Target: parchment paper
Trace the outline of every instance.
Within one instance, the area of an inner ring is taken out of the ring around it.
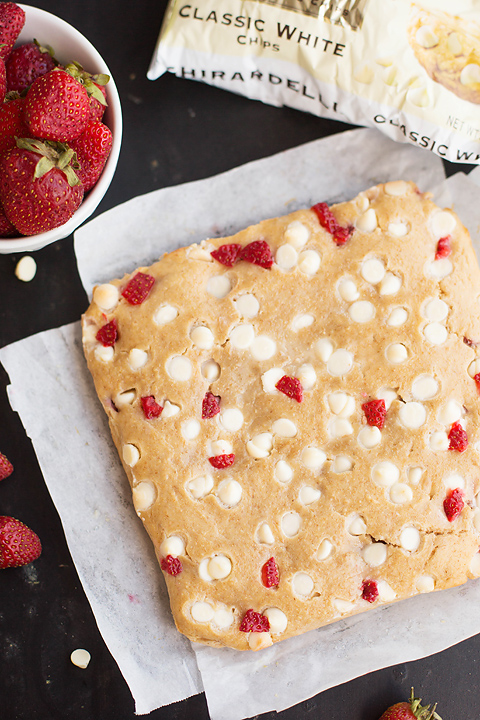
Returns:
[[[374,669],[432,654],[480,631],[480,583],[471,582],[461,588],[419,597],[379,609],[281,643],[257,654],[195,647],[178,634],[171,619],[165,587],[149,540],[131,505],[129,486],[111,441],[104,411],[97,399],[81,351],[79,322],[20,341],[0,351],[0,359],[10,376],[9,397],[34,445],[44,476],[63,523],[68,545],[100,630],[131,689],[139,715],[205,689],[212,720],[237,720],[273,709],[281,710],[325,689]],[[443,184],[444,172],[438,158],[410,147],[396,144],[372,130],[357,130],[337,135],[248,165],[210,179],[151,193],[105,213],[77,231],[75,243],[81,277],[89,293],[93,285],[132,270],[137,265],[150,262],[164,252],[209,236],[234,232],[249,223],[318,201],[346,199],[375,182],[402,177],[415,179],[423,191],[441,186],[435,198],[439,204],[450,204],[449,189],[460,216],[473,234],[478,234],[480,215],[477,186],[461,174]],[[453,607],[462,609],[450,623]]]

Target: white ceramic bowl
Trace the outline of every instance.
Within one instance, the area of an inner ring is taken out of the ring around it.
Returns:
[[[91,43],[78,31],[65,21],[50,13],[40,9],[22,4],[26,17],[25,24],[16,44],[31,42],[35,37],[41,44],[50,45],[54,48],[56,58],[61,62],[79,61],[89,73],[107,73],[111,78],[106,87],[108,105],[102,121],[111,129],[113,136],[112,149],[101,176],[94,188],[86,195],[85,199],[69,221],[57,228],[34,236],[23,236],[15,238],[0,238],[0,254],[37,250],[53,242],[67,237],[94,212],[111,183],[116,167],[120,150],[122,134],[122,114],[118,92],[111,74],[104,60]]]

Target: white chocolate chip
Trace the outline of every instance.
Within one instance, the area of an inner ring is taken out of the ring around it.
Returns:
[[[451,274],[453,270],[453,265],[448,257],[444,257],[426,264],[425,269],[426,274],[430,275],[439,280],[443,279]]]
[[[220,607],[214,610],[213,622],[217,627],[221,629],[225,629],[231,626],[234,620],[234,616],[231,608]]]
[[[309,597],[313,591],[314,587],[314,581],[307,573],[303,572],[297,572],[292,579],[292,587],[295,594],[302,597]]]
[[[246,445],[247,451],[250,456],[256,459],[262,459],[269,456],[273,447],[273,435],[268,432],[256,434]]]
[[[136,390],[127,390],[117,394],[114,398],[114,403],[118,410],[119,409],[128,405],[132,405],[136,397]]]
[[[206,474],[201,476],[198,476],[188,481],[187,486],[188,490],[194,498],[198,500],[203,498],[210,493],[213,488],[214,484],[213,478],[210,474]]]
[[[469,365],[467,371],[470,376],[470,377],[474,378],[479,372],[480,374],[480,358],[475,358]]]
[[[415,582],[415,586],[418,592],[421,593],[431,592],[434,590],[435,584],[434,578],[430,575],[421,575],[417,577]]]
[[[377,399],[383,399],[385,403],[386,410],[388,410],[393,402],[397,399],[398,396],[396,391],[393,388],[383,387],[377,391],[376,396]]]
[[[208,448],[208,452],[209,456],[227,455],[233,453],[233,449],[232,444],[228,441],[221,439],[217,440],[207,442]]]
[[[408,186],[405,181],[399,180],[401,181],[391,181],[384,184],[384,190],[387,195],[396,197],[401,196],[406,194],[408,190]]]
[[[220,415],[220,422],[223,428],[228,432],[237,432],[242,426],[244,421],[244,417],[241,411],[237,408],[232,408],[223,410]]]
[[[328,425],[328,432],[331,437],[335,439],[345,437],[353,433],[353,427],[348,419],[339,417],[336,417],[331,419]]]
[[[202,326],[198,326],[193,329],[190,334],[191,339],[193,344],[197,347],[201,349],[211,349],[214,344],[214,336],[211,330],[207,327]]]
[[[308,390],[312,388],[315,384],[317,377],[316,373],[312,365],[308,363],[305,363],[300,366],[297,373],[297,378],[300,382],[304,390]]]
[[[379,595],[379,599],[384,602],[392,602],[397,596],[395,592],[391,586],[384,580],[380,580],[376,582]]]
[[[296,266],[298,261],[298,254],[296,250],[293,246],[288,243],[285,243],[279,247],[276,253],[275,257],[275,261],[278,267],[283,270],[286,271],[290,270]]]
[[[212,257],[211,252],[215,250],[215,246],[211,243],[204,240],[199,244],[201,245],[194,244],[187,248],[186,253],[188,259],[193,260],[197,260],[205,262],[213,262],[214,258]]]
[[[480,552],[477,552],[472,558],[469,565],[469,569],[472,574],[476,577],[480,577]]]
[[[407,92],[407,100],[413,105],[417,107],[428,107],[432,105],[432,98],[428,88],[424,87],[411,87]]]
[[[407,428],[412,429],[417,429],[425,423],[426,419],[426,411],[424,407],[420,402],[412,401],[401,405],[398,415],[401,423]]]
[[[421,535],[417,528],[413,527],[407,527],[402,530],[400,537],[400,544],[402,548],[410,552],[415,552],[419,548],[421,540]]]
[[[193,371],[193,367],[190,359],[184,356],[171,356],[166,363],[166,370],[169,376],[174,380],[184,382],[190,380]]]
[[[272,545],[274,542],[274,536],[272,531],[270,527],[267,523],[263,523],[257,528],[256,538],[259,543],[263,544]]]
[[[90,663],[91,657],[90,653],[84,649],[76,649],[71,653],[70,658],[72,663],[76,666],[82,669],[86,669]]]
[[[327,338],[322,338],[317,341],[315,348],[318,355],[323,362],[327,362],[331,356],[333,352],[333,345],[331,341]]]
[[[224,579],[229,576],[232,570],[232,564],[230,559],[226,556],[221,554],[215,556],[208,561],[207,570],[212,580],[220,580]]]
[[[456,56],[462,54],[462,45],[456,33],[452,32],[447,38],[447,42],[448,48],[452,55]]]
[[[369,198],[365,195],[365,194],[361,193],[357,196],[357,205],[359,212],[363,212],[362,213],[366,211],[370,204]]]
[[[392,235],[396,237],[403,237],[407,235],[410,229],[408,223],[403,222],[393,222],[389,223],[388,228],[388,232]]]
[[[180,407],[177,405],[167,400],[165,400],[162,413],[162,418],[168,418],[176,416],[180,411]]]
[[[134,508],[137,513],[143,512],[149,509],[155,501],[156,497],[156,489],[152,482],[143,480],[132,488],[132,496]]]
[[[204,362],[201,366],[201,373],[203,377],[211,383],[217,380],[220,376],[220,367],[218,363],[212,359]]]
[[[381,433],[378,427],[372,426],[364,426],[359,432],[357,438],[359,444],[366,449],[371,449],[381,443]]]
[[[444,301],[439,298],[432,298],[427,301],[422,310],[422,313],[426,319],[432,322],[440,322],[446,319],[449,311],[449,307]]]
[[[266,608],[262,614],[267,617],[270,627],[270,632],[273,634],[279,634],[283,633],[286,629],[288,622],[287,617],[283,611],[278,608],[274,607]]]
[[[415,35],[416,41],[420,46],[426,49],[432,48],[438,45],[439,39],[430,25],[426,25],[419,27]]]
[[[408,482],[414,485],[418,485],[422,476],[423,472],[423,468],[418,466],[414,466],[407,469],[406,473],[407,475]]]
[[[357,67],[353,75],[354,79],[359,82],[363,84],[369,84],[373,82],[374,76],[374,69],[371,63],[366,62]]]
[[[437,415],[438,420],[443,424],[449,426],[461,419],[463,413],[463,409],[461,404],[454,400],[450,399],[444,404],[440,408]]]
[[[15,269],[15,274],[18,279],[24,282],[30,282],[35,276],[37,267],[34,259],[30,256],[23,256],[18,262]]]
[[[284,369],[275,367],[270,369],[261,375],[261,379],[262,385],[264,392],[271,394],[278,394],[279,392],[276,388],[276,386],[279,381],[285,374]]]
[[[290,538],[295,537],[299,533],[301,525],[301,518],[299,514],[293,511],[285,514],[281,519],[281,529],[284,535]]]
[[[371,470],[371,476],[373,481],[378,485],[385,488],[388,488],[398,482],[400,475],[400,470],[395,464],[390,461],[380,461],[373,466]]]
[[[258,301],[256,297],[252,294],[247,294],[240,296],[235,300],[233,301],[237,311],[240,316],[248,318],[253,318],[257,316],[259,311],[260,306]]]
[[[301,504],[307,506],[315,502],[321,497],[321,493],[319,489],[308,486],[303,486],[299,493],[299,500]]]
[[[290,325],[291,329],[295,332],[298,332],[303,329],[312,325],[315,319],[313,315],[308,313],[304,313],[296,316],[292,321]]]
[[[284,238],[286,242],[294,247],[297,251],[303,248],[310,236],[310,232],[309,228],[299,221],[298,220],[290,222],[285,231]]]
[[[270,359],[276,352],[276,344],[274,340],[265,335],[260,335],[255,338],[250,348],[252,356],[258,361]]]
[[[182,437],[186,440],[193,440],[199,435],[201,428],[199,421],[195,419],[190,419],[182,423],[181,430]]]
[[[412,396],[418,400],[428,400],[433,398],[438,392],[439,386],[437,380],[429,374],[421,374],[415,378],[412,384]]]
[[[456,489],[458,488],[464,490],[466,483],[465,478],[456,472],[452,472],[443,477],[443,483],[447,489]]]
[[[346,375],[351,369],[353,365],[353,354],[342,348],[341,348],[334,351],[327,361],[327,371],[333,376],[338,377]]]
[[[366,533],[367,527],[365,522],[363,518],[359,515],[355,515],[349,520],[348,527],[348,531],[351,535],[356,536],[364,535]]]
[[[402,285],[402,279],[398,276],[388,271],[383,279],[380,284],[379,291],[380,296],[387,296],[395,294],[399,291]]]
[[[178,315],[178,309],[173,306],[169,304],[164,304],[159,307],[155,312],[153,316],[153,320],[157,325],[161,326],[173,321]]]
[[[218,299],[223,299],[229,293],[232,288],[231,283],[229,279],[226,275],[219,275],[210,277],[208,281],[206,286],[206,290],[209,294]]]
[[[290,482],[293,476],[293,471],[291,467],[287,462],[283,460],[279,460],[275,465],[274,476],[276,480],[283,484]]]
[[[349,471],[353,468],[353,461],[348,456],[344,455],[336,455],[331,468],[334,473],[341,473]]]
[[[323,561],[330,557],[333,551],[333,545],[329,539],[325,538],[321,542],[316,555],[316,560]]]
[[[460,76],[460,81],[462,85],[475,88],[480,84],[480,66],[475,63],[468,63],[462,70]]]
[[[272,645],[273,643],[270,632],[254,632],[248,634],[248,640],[249,648],[253,651],[257,651],[263,649]]]
[[[213,619],[214,615],[214,610],[211,604],[207,602],[203,601],[197,601],[192,605],[191,609],[191,613],[192,617],[196,622],[203,623],[209,622]]]
[[[131,467],[135,466],[140,458],[140,454],[138,449],[134,444],[128,443],[123,445],[122,453],[124,462]]]
[[[413,498],[413,491],[407,484],[403,483],[395,483],[390,489],[390,499],[393,503],[400,504],[404,504],[411,501]]]
[[[342,417],[347,417],[351,416],[355,409],[355,402],[353,397],[341,391],[336,391],[327,395],[327,401],[331,412]]]
[[[232,346],[237,349],[242,350],[247,348],[252,345],[255,337],[255,332],[253,326],[247,323],[246,324],[242,324],[235,327],[230,331],[229,339]]]
[[[441,323],[433,322],[426,325],[423,330],[424,337],[433,345],[440,345],[447,341],[448,335],[447,329]]]
[[[333,606],[339,613],[344,614],[351,612],[355,608],[355,603],[339,598],[334,598],[332,601]]]
[[[232,508],[238,505],[242,496],[242,487],[239,482],[231,478],[227,478],[220,483],[217,491],[217,495],[222,504],[228,508]]]
[[[318,270],[320,266],[321,262],[321,258],[318,252],[311,250],[307,250],[302,252],[301,252],[298,258],[298,267],[301,272],[309,276],[313,276]]]
[[[432,451],[437,452],[442,452],[448,450],[449,446],[449,440],[446,432],[442,431],[436,431],[431,434],[429,438],[429,446]]]
[[[94,321],[91,320],[84,323],[82,328],[83,332],[82,341],[84,344],[93,343],[97,344],[96,336],[98,332],[98,327]]]
[[[372,567],[378,567],[385,563],[387,556],[387,548],[385,544],[378,542],[373,542],[363,548],[362,554],[364,559],[366,563]]]
[[[310,446],[305,448],[304,448],[301,455],[301,459],[304,465],[310,469],[314,470],[318,470],[322,468],[326,460],[326,455],[324,451],[316,447]]]
[[[109,283],[105,283],[96,287],[93,292],[93,300],[99,308],[105,311],[112,310],[118,302],[119,298],[119,292],[117,287]]]
[[[390,314],[387,319],[387,324],[391,327],[399,327],[403,325],[407,321],[408,317],[408,313],[406,309],[402,307],[396,307],[391,310]]]
[[[370,208],[357,219],[356,224],[356,228],[362,232],[372,232],[376,229],[378,225],[376,213],[373,208]]]
[[[95,358],[103,362],[109,362],[113,360],[114,354],[114,348],[111,346],[106,347],[100,344],[98,344],[95,349],[94,353],[95,353]]]
[[[356,301],[349,307],[348,312],[351,318],[354,322],[361,323],[365,323],[370,321],[374,318],[375,314],[375,308],[373,304],[369,301]]]
[[[406,346],[401,343],[393,343],[386,347],[385,354],[388,361],[393,364],[398,364],[402,363],[407,360],[408,356],[408,352]]]
[[[272,432],[276,435],[283,437],[291,438],[296,436],[298,431],[297,426],[292,421],[287,418],[280,418],[273,423],[272,428]]]
[[[349,278],[342,278],[339,282],[337,286],[338,291],[341,298],[347,302],[351,302],[357,300],[359,297],[359,293],[356,286],[355,282]]]
[[[364,279],[368,282],[372,284],[378,284],[384,278],[385,274],[385,267],[383,261],[377,258],[371,258],[363,262],[361,269],[361,274]]]
[[[183,540],[180,536],[176,535],[171,535],[164,540],[161,544],[159,550],[162,557],[165,557],[169,555],[175,558],[185,553],[185,544]]]

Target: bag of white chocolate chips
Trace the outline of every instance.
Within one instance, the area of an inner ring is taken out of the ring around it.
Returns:
[[[148,74],[152,80],[169,71],[180,77],[197,80],[275,105],[285,105],[321,116],[378,128],[394,140],[412,143],[451,161],[478,164],[480,160],[480,0],[422,0],[418,3],[405,0],[195,0],[170,0]]]

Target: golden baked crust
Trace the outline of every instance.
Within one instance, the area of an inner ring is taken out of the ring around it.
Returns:
[[[475,342],[480,341],[480,274],[467,231],[453,212],[441,210],[412,183],[400,181],[372,187],[349,202],[299,211],[252,226],[230,238],[215,239],[170,253],[148,268],[141,268],[141,282],[154,282],[143,302],[133,305],[123,297],[138,280],[138,272],[96,288],[82,324],[85,355],[132,489],[135,508],[150,536],[164,570],[177,629],[196,642],[253,650],[386,602],[457,585],[480,575],[480,514],[475,497],[479,488],[479,394],[474,376],[480,371]],[[212,257],[211,251],[229,244],[273,254],[270,268],[238,258],[230,268]],[[245,615],[264,632],[246,632]],[[266,588],[264,566],[272,557],[270,583]],[[219,455],[232,464],[217,469]]]

